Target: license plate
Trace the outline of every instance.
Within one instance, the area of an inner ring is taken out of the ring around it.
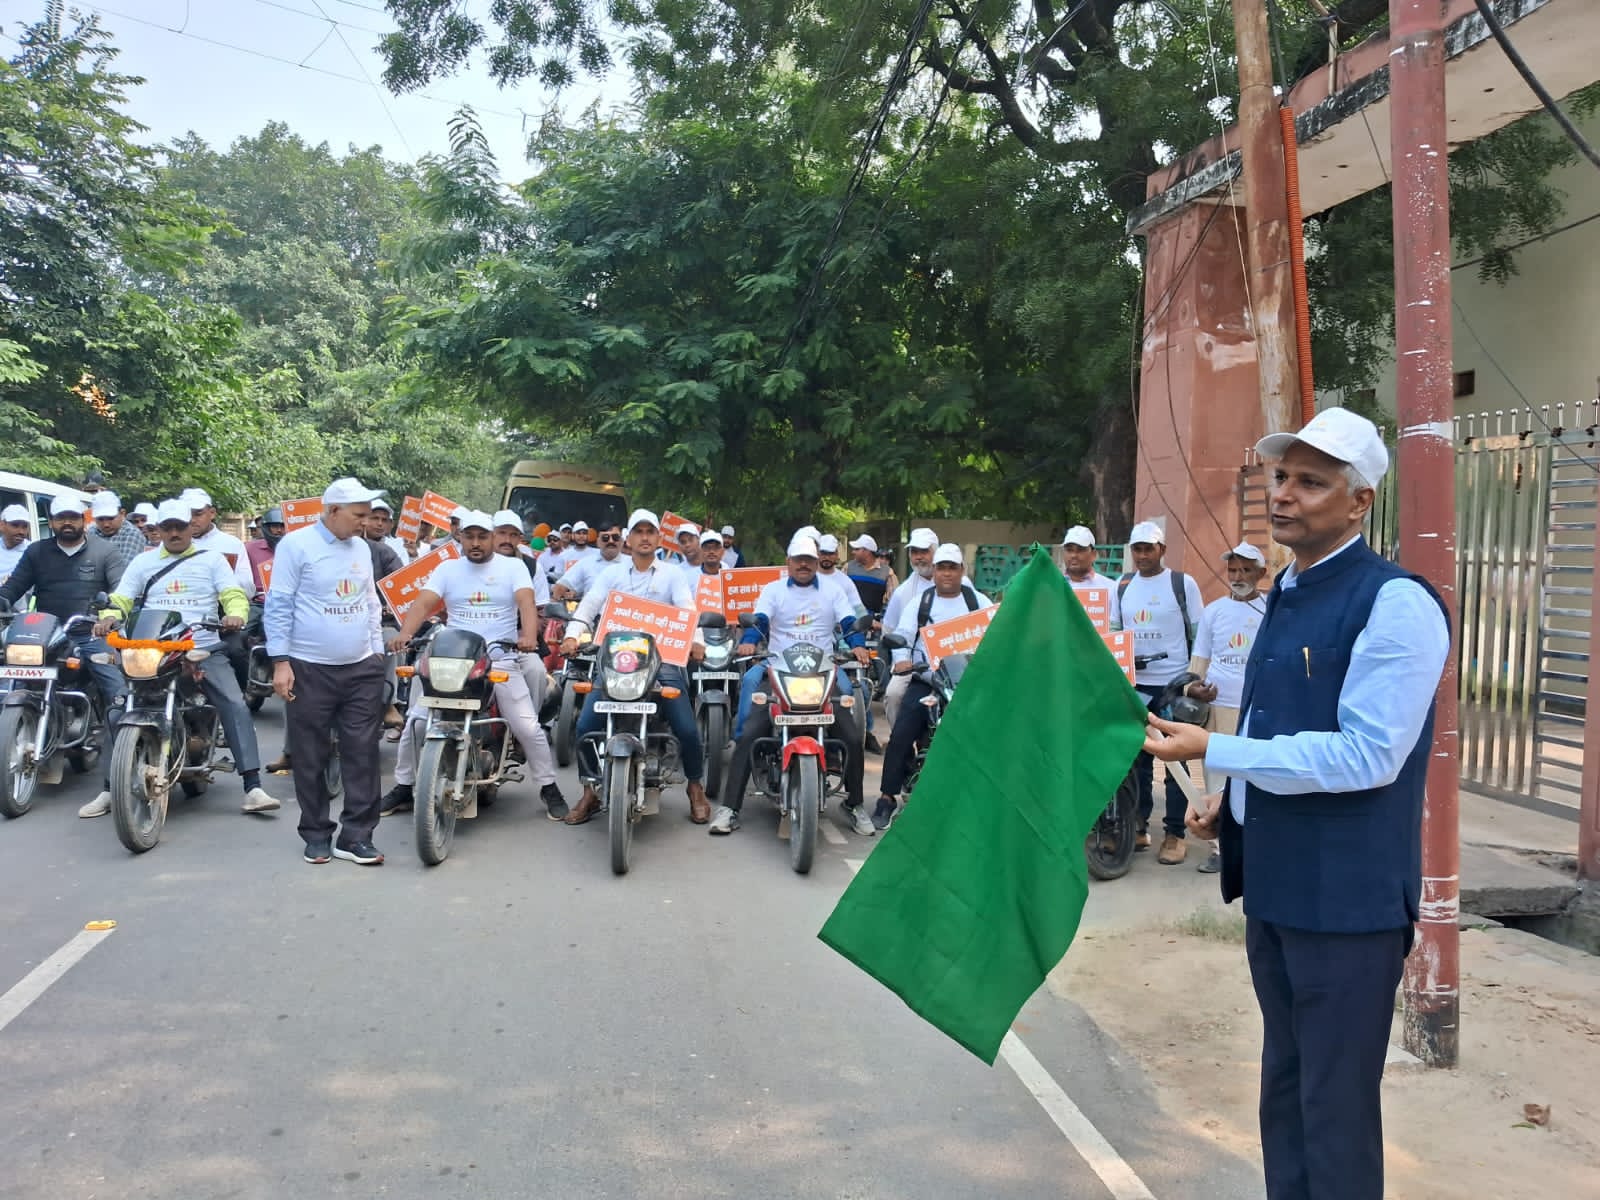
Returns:
[[[438,696],[425,694],[411,700],[417,707],[467,711],[476,711],[480,706],[480,701],[475,699]]]
[[[58,678],[58,667],[13,667],[0,667],[0,679],[41,680],[52,680]]]
[[[701,671],[696,673],[695,678],[699,681],[722,681],[731,682],[740,679],[739,673],[728,671]]]
[[[835,719],[834,714],[829,713],[819,714],[781,714],[773,717],[774,725],[779,726],[832,725]]]
[[[604,713],[641,714],[647,715],[656,713],[656,703],[647,701],[633,702],[625,702],[602,700],[594,703],[594,711]]]

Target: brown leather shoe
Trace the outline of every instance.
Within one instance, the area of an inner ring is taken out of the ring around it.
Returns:
[[[264,769],[267,773],[275,775],[286,775],[292,772],[291,756],[285,752],[276,760],[265,765]]]
[[[1187,853],[1187,846],[1184,840],[1168,834],[1164,839],[1156,860],[1162,865],[1178,865],[1185,861]]]
[[[1141,827],[1136,834],[1135,843],[1135,851],[1144,851],[1149,849],[1152,843],[1151,838],[1146,828]]]
[[[703,786],[697,782],[689,782],[686,789],[688,795],[690,810],[690,820],[697,824],[705,824],[709,822],[711,815],[711,807]]]
[[[401,729],[404,725],[405,719],[394,703],[387,706],[382,719],[382,724],[385,729]]]
[[[567,816],[562,819],[564,824],[574,826],[586,823],[597,813],[600,807],[600,801],[598,795],[592,787],[585,786],[582,794],[578,802]]]

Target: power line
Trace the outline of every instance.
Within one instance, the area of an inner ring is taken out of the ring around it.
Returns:
[[[381,90],[372,79],[361,60],[345,37],[339,23],[328,17],[319,0],[310,0],[329,23],[375,96],[382,110],[399,137],[409,156],[414,159],[417,157],[388,104]],[[272,0],[259,0],[264,3]]]
[[[1487,0],[1475,0],[1478,11],[1503,53],[1569,139],[1593,165],[1600,168],[1600,154],[1589,143],[1538,78],[1511,42]]]
[[[382,37],[387,31],[337,20],[324,13],[318,14],[283,3],[278,0],[253,0],[253,2],[267,7],[302,16],[308,19]]]

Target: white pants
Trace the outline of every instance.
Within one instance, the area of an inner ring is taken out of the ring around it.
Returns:
[[[1207,726],[1211,732],[1232,735],[1237,733],[1240,712],[1238,708],[1220,706],[1213,704],[1210,710],[1210,719]],[[1226,786],[1228,777],[1223,773],[1209,769],[1204,769],[1206,794],[1221,792]]]
[[[884,699],[885,714],[888,728],[893,731],[896,717],[912,677],[910,673],[892,675],[885,688]]]
[[[494,685],[494,696],[500,715],[524,751],[531,779],[535,786],[542,787],[556,782],[555,764],[544,730],[537,722],[537,705],[530,690],[526,676],[527,664],[530,660],[537,665],[540,679],[544,678],[544,668],[535,655],[524,656],[520,671],[518,664],[508,659],[495,662],[495,669],[508,670],[510,677],[507,682]],[[395,769],[395,783],[401,785],[414,785],[417,765],[428,710],[414,707],[401,737]]]

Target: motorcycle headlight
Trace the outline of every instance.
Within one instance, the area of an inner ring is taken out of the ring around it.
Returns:
[[[17,645],[5,647],[5,660],[8,665],[21,666],[42,666],[44,661],[44,647],[40,645]]]
[[[781,680],[786,698],[790,705],[797,708],[816,708],[822,704],[826,690],[826,679],[821,676],[782,676]]]
[[[733,648],[731,643],[707,644],[705,653],[704,664],[708,669],[719,670],[725,669],[732,656]]]
[[[471,674],[476,660],[460,658],[439,658],[430,656],[427,680],[432,690],[439,692],[458,692],[462,691]]]
[[[641,669],[627,674],[607,667],[603,669],[604,681],[604,689],[607,696],[615,700],[627,702],[638,701],[644,696],[650,681],[649,672]]]
[[[165,652],[159,649],[147,648],[125,649],[121,651],[121,667],[125,675],[132,679],[149,679],[156,676]]]

